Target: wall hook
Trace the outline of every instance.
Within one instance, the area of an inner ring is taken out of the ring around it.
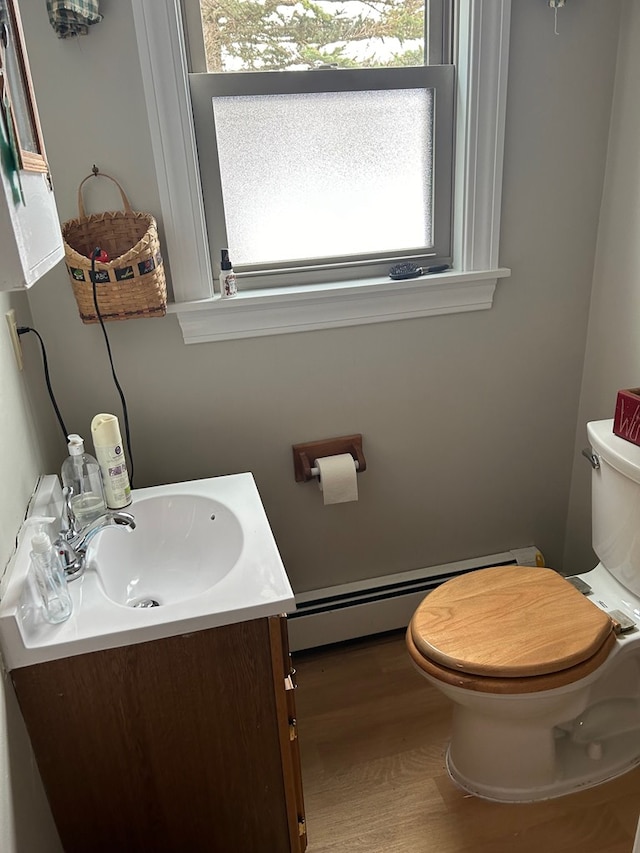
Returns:
[[[554,34],[559,36],[558,23],[558,9],[564,7],[566,0],[548,0],[548,6],[554,9]]]

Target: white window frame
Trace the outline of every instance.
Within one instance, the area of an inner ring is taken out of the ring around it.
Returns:
[[[456,145],[454,167],[453,268],[443,273],[397,282],[386,277],[239,292],[233,299],[222,299],[214,291],[188,83],[186,55],[178,0],[132,0],[160,200],[163,225],[175,302],[167,309],[177,314],[186,344],[363,324],[491,308],[497,281],[511,273],[498,265],[499,236],[511,0],[459,0],[456,64]]]

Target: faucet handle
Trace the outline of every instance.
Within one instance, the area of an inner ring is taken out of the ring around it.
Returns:
[[[65,534],[72,536],[76,535],[78,531],[76,517],[73,509],[71,500],[74,494],[73,486],[65,486],[63,489],[63,494],[65,506]]]

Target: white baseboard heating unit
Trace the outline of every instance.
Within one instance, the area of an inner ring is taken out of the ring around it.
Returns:
[[[296,595],[297,610],[287,615],[290,651],[298,651],[406,627],[417,607],[427,593],[448,579],[477,569],[502,565],[544,565],[543,557],[535,545],[524,548],[382,577],[310,591]]]

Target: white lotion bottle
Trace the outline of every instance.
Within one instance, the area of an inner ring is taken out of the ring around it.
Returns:
[[[94,447],[103,478],[107,506],[111,509],[120,509],[131,503],[131,491],[122,442],[118,419],[114,414],[101,413],[95,416],[91,423],[91,430]]]
[[[80,528],[95,520],[106,511],[106,505],[102,478],[99,464],[96,459],[85,451],[83,438],[76,434],[69,434],[68,439],[68,449],[69,455],[62,465],[61,476],[63,486],[72,488],[72,494],[70,500],[71,509]]]

